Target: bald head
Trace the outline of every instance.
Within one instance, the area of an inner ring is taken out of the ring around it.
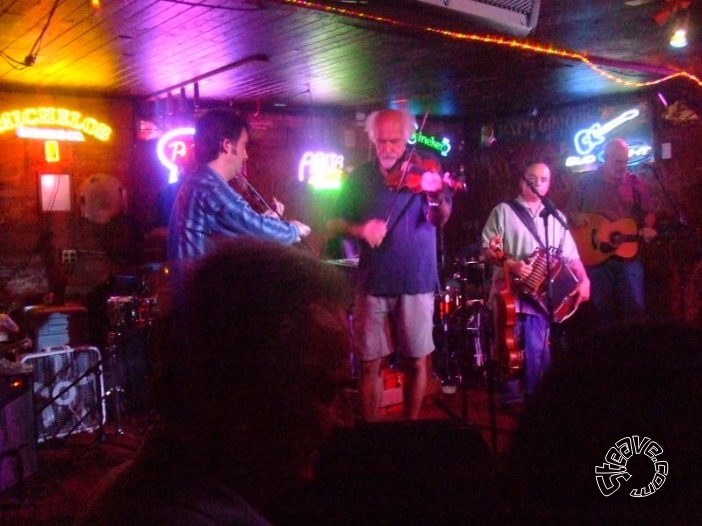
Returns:
[[[528,202],[535,202],[540,201],[540,197],[533,193],[525,179],[530,182],[541,196],[545,196],[548,192],[550,188],[551,178],[550,168],[545,163],[537,162],[529,165],[524,172],[524,176],[520,182],[521,196]]]
[[[629,156],[629,148],[626,142],[621,139],[613,139],[605,145],[603,154],[604,158],[603,173],[605,179],[611,181],[619,180],[623,176],[627,169],[627,165]]]

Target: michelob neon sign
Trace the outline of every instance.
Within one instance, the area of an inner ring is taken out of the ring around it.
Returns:
[[[420,132],[415,132],[407,143],[413,146],[416,142],[431,149],[438,151],[441,156],[446,157],[451,149],[450,140],[447,138],[443,138],[440,142],[434,137],[425,135]]]
[[[33,138],[57,140],[85,140],[75,133],[62,134],[45,127],[52,127],[65,128],[94,137],[99,140],[108,141],[112,133],[111,127],[90,116],[85,116],[80,112],[63,108],[49,107],[31,107],[22,109],[11,110],[0,114],[0,133],[12,130],[17,130],[17,135],[24,138]]]

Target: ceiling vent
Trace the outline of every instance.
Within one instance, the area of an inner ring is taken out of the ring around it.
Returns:
[[[497,30],[522,37],[526,36],[536,27],[540,0],[417,0],[424,3],[453,10],[468,15],[485,24]]]

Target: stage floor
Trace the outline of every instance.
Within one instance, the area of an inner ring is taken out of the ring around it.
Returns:
[[[115,423],[108,418],[101,441],[97,433],[78,433],[56,443],[44,443],[37,445],[38,469],[35,474],[25,479],[24,484],[16,484],[0,494],[0,523],[18,526],[57,526],[71,524],[77,512],[85,502],[100,478],[113,467],[133,457],[140,445],[147,430],[154,420],[152,416],[123,414],[122,419],[122,434],[115,433]],[[495,405],[495,412],[491,413],[489,392],[481,386],[473,386],[469,389],[458,388],[454,394],[444,393],[438,380],[433,378],[429,383],[420,418],[424,420],[454,420],[460,424],[467,424],[484,440],[497,460],[508,451],[511,438],[519,417],[519,411],[506,412]],[[402,420],[402,405],[396,404],[382,409],[382,420],[390,422]]]

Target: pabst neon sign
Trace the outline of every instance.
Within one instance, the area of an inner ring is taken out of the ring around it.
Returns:
[[[180,170],[187,160],[195,131],[194,127],[184,127],[171,130],[163,135],[158,141],[156,151],[159,161],[169,170],[168,183],[177,183]]]

